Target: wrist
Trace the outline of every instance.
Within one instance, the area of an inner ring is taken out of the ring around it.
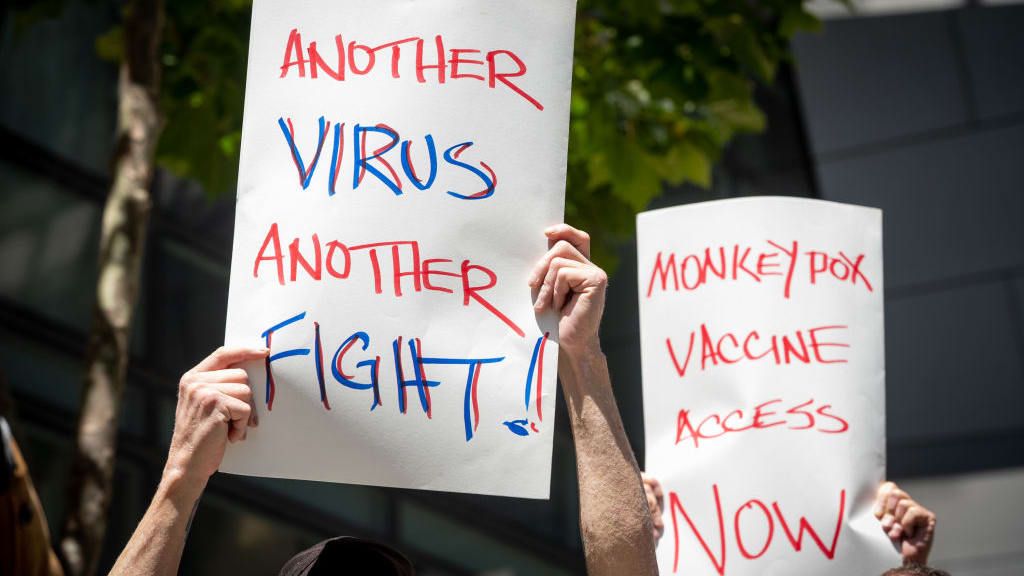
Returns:
[[[570,363],[576,365],[586,364],[595,361],[605,361],[605,357],[601,348],[598,337],[586,339],[584,342],[578,344],[570,343],[560,343],[560,358],[563,358]]]
[[[571,396],[601,392],[610,387],[606,358],[601,349],[599,343],[596,338],[582,346],[572,346],[560,349],[559,360],[559,376],[562,382],[564,391]]]
[[[164,470],[157,491],[157,496],[183,506],[190,507],[199,499],[207,484],[208,478],[198,478],[190,474],[186,470],[168,465]]]

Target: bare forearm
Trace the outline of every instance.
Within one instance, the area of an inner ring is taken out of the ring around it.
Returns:
[[[184,546],[189,519],[202,490],[201,486],[185,482],[179,478],[164,476],[147,511],[111,571],[109,576],[172,576],[177,574]]]
[[[575,444],[579,482],[581,516],[580,520],[588,571],[591,576],[616,575],[644,575],[657,574],[651,522],[638,468],[624,431],[611,387],[606,359],[595,344],[585,351],[561,354],[559,371],[567,401]]]

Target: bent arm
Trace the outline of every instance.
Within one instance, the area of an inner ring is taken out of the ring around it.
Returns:
[[[242,362],[266,358],[270,351],[266,349],[220,348],[183,376],[179,386],[174,428],[167,459],[160,483],[148,509],[110,572],[113,576],[172,576],[177,574],[191,516],[210,477],[220,466],[227,444],[245,439],[251,415],[251,393],[245,371],[233,366]]]

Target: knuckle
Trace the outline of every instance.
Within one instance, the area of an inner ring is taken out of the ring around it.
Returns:
[[[197,401],[203,408],[208,410],[216,408],[220,403],[220,394],[215,391],[205,387],[203,387],[196,392],[195,395]]]

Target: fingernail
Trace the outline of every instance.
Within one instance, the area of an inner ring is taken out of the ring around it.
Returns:
[[[893,516],[887,514],[881,519],[881,523],[884,529],[889,530],[892,526],[894,520]]]

